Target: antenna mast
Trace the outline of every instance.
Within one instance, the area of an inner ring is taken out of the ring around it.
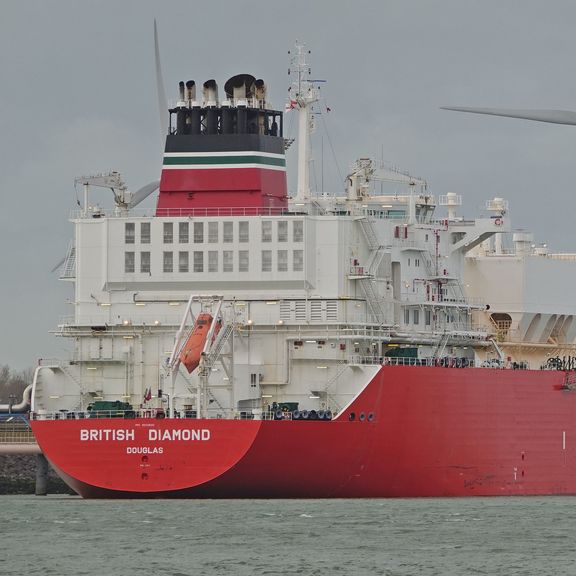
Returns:
[[[310,51],[305,49],[305,45],[296,42],[294,50],[290,52],[291,57],[289,73],[294,79],[290,89],[290,108],[297,108],[299,116],[298,135],[298,178],[296,200],[305,201],[310,198],[309,175],[310,151],[310,136],[312,125],[312,106],[318,99],[318,92],[311,79],[311,70],[308,58]]]

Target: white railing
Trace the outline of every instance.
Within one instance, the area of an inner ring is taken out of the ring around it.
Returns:
[[[424,358],[402,357],[366,356],[359,355],[355,355],[351,357],[351,364],[394,366],[416,366],[439,367],[460,368],[475,367],[475,360],[462,357]]]
[[[251,411],[237,411],[227,410],[208,413],[205,417],[197,418],[196,410],[175,411],[173,419],[204,419],[212,420],[216,419],[253,420],[331,420],[336,414],[328,410],[305,410],[287,411],[279,410],[262,410],[255,413]],[[69,420],[124,419],[128,420],[141,419],[154,419],[158,420],[170,418],[169,414],[162,409],[112,410],[74,411],[63,410],[52,412],[30,412],[30,420],[48,420],[52,421]]]
[[[102,218],[124,218],[128,217],[135,218],[169,217],[213,217],[236,216],[300,216],[302,212],[306,212],[307,206],[293,208],[255,207],[224,207],[202,208],[171,208],[140,210],[99,209],[86,213],[82,210],[75,209],[70,212],[70,220]]]
[[[149,418],[158,419],[162,419],[166,417],[166,412],[161,408],[152,408],[148,409],[106,410],[81,410],[77,411],[65,410],[61,410],[53,412],[30,412],[30,420],[71,420],[94,419],[106,419],[110,418],[123,419]],[[184,414],[183,417],[191,417]]]

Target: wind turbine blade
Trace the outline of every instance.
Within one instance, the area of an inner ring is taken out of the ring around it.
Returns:
[[[160,119],[161,139],[161,146],[163,151],[164,145],[164,141],[168,132],[168,108],[162,73],[160,59],[160,55],[156,20],[154,20],[154,34],[155,56],[155,66],[158,102]]]
[[[453,111],[509,117],[549,123],[568,125],[576,125],[576,112],[560,110],[528,110],[510,109],[488,108],[460,107],[441,107],[441,109]]]
[[[159,181],[155,181],[148,184],[141,188],[133,194],[132,198],[127,205],[128,209],[132,209],[143,201],[151,194],[158,189],[160,183]]]
[[[50,273],[53,273],[57,271],[64,263],[66,259],[66,257],[64,257],[51,269]]]

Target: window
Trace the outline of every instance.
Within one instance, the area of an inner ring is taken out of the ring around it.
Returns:
[[[405,308],[404,311],[404,322],[405,324],[409,324],[410,322],[410,310],[407,308]]]
[[[218,272],[218,252],[216,251],[209,251],[208,254],[208,272]]]
[[[278,241],[279,242],[287,242],[288,238],[288,222],[286,221],[278,221],[277,225]]]
[[[187,222],[179,222],[179,243],[183,244],[189,242],[189,223]]]
[[[233,222],[223,222],[223,242],[226,243],[232,243],[233,241]]]
[[[208,242],[211,243],[218,243],[218,222],[209,222],[208,225]]]
[[[413,312],[413,323],[416,325],[420,324],[419,323],[419,311],[418,309],[414,309]]]
[[[293,221],[293,241],[296,242],[302,242],[303,240],[303,221],[301,220],[295,220],[297,221]]]
[[[279,250],[277,256],[278,256],[277,265],[278,272],[284,272],[288,271],[288,251],[286,250]]]
[[[272,270],[272,251],[270,250],[263,250],[262,253],[262,272],[271,272]]]
[[[189,272],[189,253],[186,251],[180,251],[179,253],[178,264],[178,269],[180,273],[185,273]]]
[[[141,252],[140,255],[140,272],[143,273],[147,273],[149,274],[151,270],[150,263],[150,252],[146,251],[147,252]]]
[[[303,271],[303,250],[294,250],[293,253],[293,271],[295,272],[299,272]]]
[[[142,244],[150,244],[151,238],[151,226],[149,222],[142,222],[140,225],[140,240]]]
[[[204,253],[200,251],[194,251],[193,256],[193,271],[196,273],[200,273],[204,271]]]
[[[165,222],[163,225],[163,239],[164,243],[173,243],[173,223],[169,222]]]
[[[163,252],[163,272],[166,273],[172,273],[173,271],[173,252],[169,251],[171,252]]]
[[[135,271],[135,252],[125,252],[125,273],[134,273]]]
[[[204,241],[204,223],[202,222],[194,222],[194,243],[203,243]]]
[[[125,243],[128,244],[134,244],[135,242],[135,224],[133,223],[125,223]]]
[[[239,224],[239,242],[248,242],[249,240],[249,222],[247,221],[240,221]]]
[[[262,242],[271,242],[272,240],[272,221],[267,220],[263,220],[265,221],[262,221],[262,239],[261,237]]]
[[[242,272],[248,272],[249,270],[249,251],[247,250],[240,250],[239,253],[239,271]]]
[[[425,324],[426,326],[430,326],[431,324],[431,312],[430,310],[426,310],[425,313]]]
[[[229,250],[225,250],[224,252],[223,250],[223,272],[233,272],[233,251]]]

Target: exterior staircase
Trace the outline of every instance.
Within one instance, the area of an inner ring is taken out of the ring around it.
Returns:
[[[366,240],[370,253],[364,270],[364,274],[357,276],[365,296],[371,314],[377,323],[381,324],[385,322],[386,316],[386,312],[381,300],[374,289],[373,282],[377,275],[378,268],[384,255],[384,246],[380,243],[377,235],[375,231],[372,219],[365,215],[354,219],[359,225]]]
[[[72,241],[69,245],[62,269],[62,272],[59,279],[66,280],[71,280],[75,279],[76,275],[76,250],[75,246]]]

